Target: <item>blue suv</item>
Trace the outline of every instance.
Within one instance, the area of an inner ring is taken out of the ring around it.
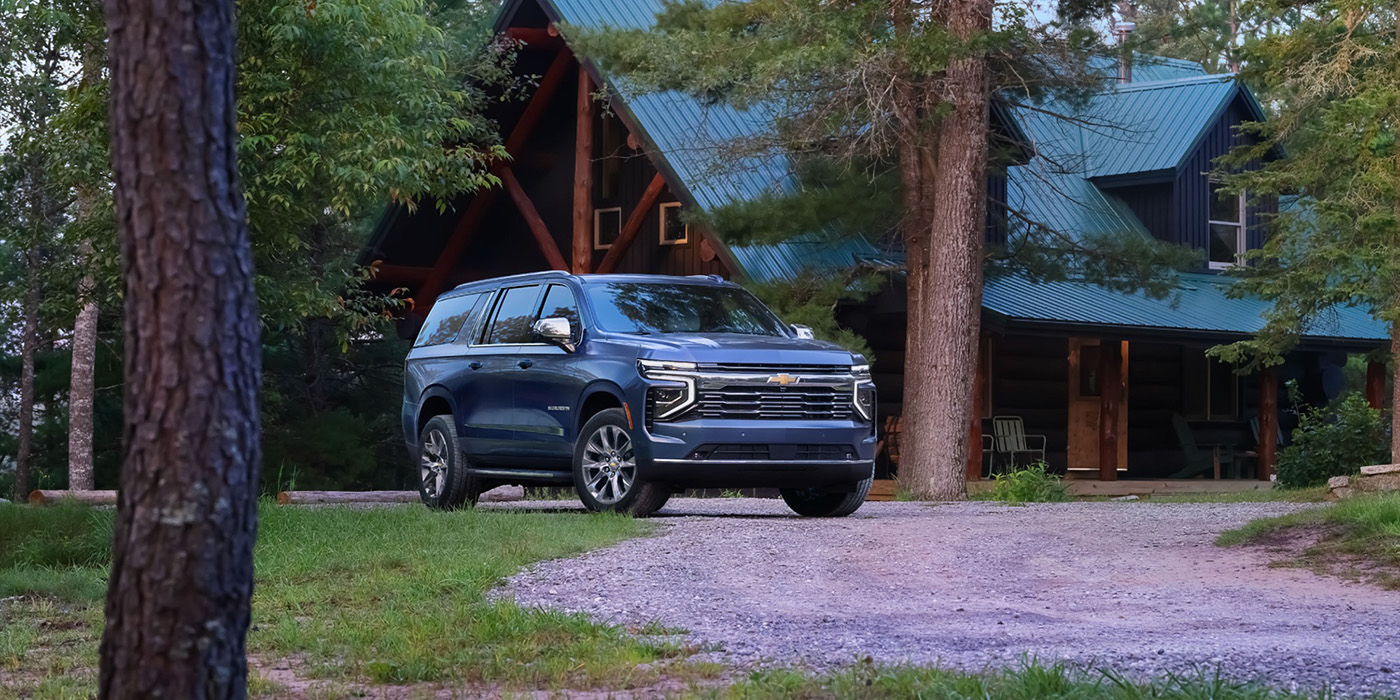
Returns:
[[[777,487],[791,509],[804,516],[846,516],[861,506],[871,486],[876,436],[875,391],[865,359],[831,344],[812,340],[810,329],[787,325],[745,289],[719,278],[648,275],[572,275],[557,271],[500,278],[460,286],[437,299],[406,360],[402,431],[419,468],[421,499],[430,507],[448,509],[474,503],[481,492],[499,485],[573,485],[587,508],[646,516],[662,507],[672,494],[688,488]]]

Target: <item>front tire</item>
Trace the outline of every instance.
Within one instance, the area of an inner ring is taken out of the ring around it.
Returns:
[[[475,505],[481,491],[480,481],[468,474],[469,464],[461,452],[451,416],[439,415],[431,418],[420,433],[418,444],[419,488],[421,501],[428,507],[439,510],[450,510]]]
[[[866,500],[873,483],[873,476],[853,484],[853,490],[843,493],[828,493],[813,489],[780,489],[781,497],[793,511],[804,517],[845,517],[855,512]]]
[[[620,407],[601,411],[586,422],[575,445],[573,467],[573,473],[576,490],[582,503],[591,511],[626,513],[638,517],[646,517],[663,507],[672,493],[664,485],[646,482],[639,475],[637,455],[625,412]]]

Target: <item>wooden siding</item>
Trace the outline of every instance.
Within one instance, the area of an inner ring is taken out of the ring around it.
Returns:
[[[991,415],[1013,415],[1022,417],[1027,434],[1045,435],[1047,441],[1047,463],[1062,473],[1066,467],[1068,431],[1068,340],[1062,337],[1008,336],[994,338],[991,371],[992,396]]]
[[[1211,127],[1178,173],[1173,186],[1173,204],[1169,221],[1169,230],[1176,232],[1175,241],[1199,250],[1209,250],[1209,173],[1215,166],[1215,160],[1237,146],[1254,142],[1253,136],[1238,132],[1237,127],[1250,118],[1242,103],[1242,98],[1237,98]],[[1267,214],[1277,210],[1276,202],[1265,202],[1260,205],[1251,205],[1246,212],[1247,245],[1252,248],[1261,247],[1265,234],[1262,223]]]
[[[1110,191],[1121,198],[1139,220],[1156,239],[1171,242],[1176,239],[1170,225],[1173,203],[1171,183],[1154,183],[1116,188]]]

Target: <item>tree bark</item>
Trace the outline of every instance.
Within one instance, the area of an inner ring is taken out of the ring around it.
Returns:
[[[69,397],[68,489],[89,491],[94,489],[93,456],[93,407],[95,388],[95,363],[98,311],[95,297],[95,280],[90,273],[84,275],[79,285],[79,300],[80,308],[75,320],[71,349],[72,356]],[[86,267],[91,264],[92,246],[86,241],[80,245],[80,264]],[[79,208],[92,214],[91,193],[79,193]]]
[[[35,399],[35,360],[38,344],[38,318],[40,291],[38,276],[39,256],[32,248],[27,255],[26,290],[22,314],[20,400],[17,435],[17,443],[14,502],[23,502],[29,491],[32,472]]]
[[[1391,459],[1392,463],[1400,459],[1400,322],[1391,322],[1390,327],[1390,344],[1391,364],[1393,369],[1392,382],[1392,392],[1390,408],[1391,428]]]
[[[985,56],[975,51],[950,63],[946,76],[944,98],[952,106],[936,130],[936,187],[925,181],[924,195],[932,194],[932,216],[921,236],[905,236],[918,245],[908,249],[910,302],[906,364],[901,482],[919,498],[955,500],[966,498],[965,472],[980,323],[989,120],[989,70]],[[986,0],[958,0],[947,7],[947,23],[952,36],[966,43],[991,27],[992,4]]]
[[[168,3],[152,0],[105,0],[111,73],[111,147],[125,289],[125,448],[104,633],[100,653],[101,698],[241,698],[247,694],[246,640],[252,591],[259,448],[260,345],[251,251],[236,163],[233,0]]]

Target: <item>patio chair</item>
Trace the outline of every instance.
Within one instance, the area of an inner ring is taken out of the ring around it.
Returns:
[[[992,419],[994,456],[999,455],[1004,456],[1002,467],[1013,469],[1017,465],[1016,456],[1022,454],[1035,456],[1035,460],[1044,461],[1046,452],[1046,439],[1044,435],[1026,435],[1023,420],[1018,416],[994,416]],[[1037,442],[1039,446],[1031,446]]]
[[[1184,468],[1170,476],[1171,479],[1187,479],[1202,475],[1214,475],[1216,453],[1218,449],[1221,469],[1225,472],[1234,472],[1235,466],[1233,445],[1229,443],[1208,443],[1203,445],[1198,443],[1192,430],[1184,417],[1179,414],[1174,413],[1172,417],[1173,426],[1183,453],[1185,464]],[[1210,448],[1203,451],[1202,447]]]

